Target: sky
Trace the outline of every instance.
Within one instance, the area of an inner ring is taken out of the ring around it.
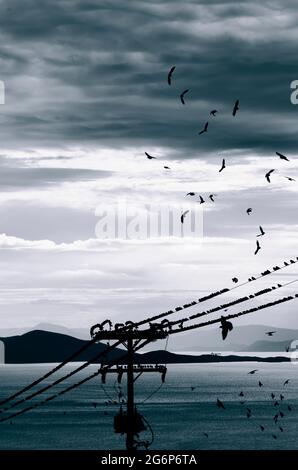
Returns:
[[[86,328],[109,317],[116,322],[141,319],[198,298],[220,288],[233,286],[232,278],[236,276],[240,282],[296,255],[298,224],[297,216],[298,186],[297,150],[298,108],[290,100],[290,83],[298,78],[297,56],[298,24],[297,4],[294,0],[258,1],[164,1],[30,0],[2,0],[0,4],[0,79],[5,83],[5,104],[0,105],[0,328],[30,327],[43,322],[78,328]],[[146,214],[149,206],[170,208],[179,220],[182,211],[199,212],[200,223],[196,233],[186,238],[162,236],[146,239],[118,237],[102,238],[97,228],[103,214],[111,215],[119,205],[129,214]],[[289,304],[237,320],[239,325],[250,323],[298,328],[297,304]],[[280,273],[227,295],[223,301],[278,282],[287,282],[298,279],[297,267],[293,265]],[[263,301],[297,292],[298,285],[293,284]],[[261,250],[254,256],[260,224],[267,234],[259,238]],[[234,118],[231,111],[237,98],[241,108]],[[170,87],[166,76],[172,66],[176,66]],[[263,175],[274,168],[270,185]],[[188,88],[183,106],[178,95]],[[286,155],[290,161],[280,160],[275,151]],[[208,133],[198,134],[208,120]],[[227,168],[218,173],[224,157]],[[207,201],[201,205],[197,202],[200,194]],[[145,151],[157,158],[148,161]],[[219,110],[215,117],[209,116],[212,109]],[[251,215],[245,214],[248,207],[253,209]],[[216,194],[214,203],[207,197]],[[185,195],[193,190],[195,197]]]

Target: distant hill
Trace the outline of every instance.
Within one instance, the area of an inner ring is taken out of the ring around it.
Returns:
[[[81,340],[67,335],[39,330],[35,330],[18,336],[4,337],[0,338],[5,343],[5,362],[11,364],[58,363],[63,361],[85,345],[87,341]],[[285,361],[289,361],[289,359],[284,357],[260,358],[252,356],[222,356],[214,354],[206,354],[197,356],[177,354],[162,350],[140,354],[136,353],[134,357],[135,363],[192,363],[246,361],[280,362]],[[88,349],[76,357],[75,361],[85,361],[90,360],[96,355],[105,351],[108,347],[100,342],[92,345]],[[113,361],[124,362],[123,358],[125,351],[119,348],[115,348],[114,350],[106,354],[105,362]]]

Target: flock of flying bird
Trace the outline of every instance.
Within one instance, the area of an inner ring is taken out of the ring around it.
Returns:
[[[167,78],[168,85],[171,86],[172,84],[173,74],[177,66],[172,66],[168,73]],[[235,102],[232,112],[232,116],[235,117],[240,108],[240,103],[238,98]],[[185,88],[180,95],[180,99],[183,106],[186,104],[185,100],[185,96],[190,90]],[[268,183],[271,183],[271,175],[277,170],[271,169],[264,175]],[[277,151],[276,154],[281,160],[289,162],[290,161],[287,156]],[[197,134],[201,135],[208,132],[209,122],[208,120],[202,130]],[[182,224],[184,223],[186,217],[190,210],[185,210],[181,215],[180,219]],[[256,240],[256,248],[254,252],[255,256],[260,251],[261,247],[259,240]],[[225,158],[223,158],[219,172],[220,174],[226,167],[226,163]],[[217,116],[218,110],[214,109],[210,111],[210,116],[213,118]],[[145,153],[146,157],[150,160],[158,158],[146,152]],[[203,196],[199,195],[198,203],[202,204],[206,202]],[[260,233],[256,236],[259,237],[265,235],[264,229],[260,226]],[[296,181],[294,178],[287,176],[283,177],[292,182]],[[208,198],[213,202],[215,202],[214,197],[217,195],[211,194]],[[186,196],[196,196],[196,192],[189,192]],[[252,212],[252,208],[248,208],[246,212],[249,216]],[[168,166],[164,166],[164,169],[168,170],[172,169]]]
[[[271,392],[270,397],[274,408],[274,412],[273,421],[277,429],[282,433],[284,432],[284,428],[280,421],[285,417],[287,412],[291,412],[293,409],[290,404],[284,405],[288,409],[285,413],[285,408],[281,408],[284,403],[285,397],[283,393],[279,393],[279,398],[276,393]],[[246,408],[245,408],[247,420],[253,416],[253,412],[251,408],[247,406],[244,392],[240,391],[239,395],[240,399],[240,405]],[[219,409],[226,410],[226,405],[221,400],[217,398],[216,405]],[[259,369],[255,369],[248,372],[249,375],[253,375],[257,373]],[[259,424],[260,432],[264,432],[266,428],[263,424]],[[288,385],[291,379],[284,380],[283,387]],[[277,439],[278,437],[275,431],[271,434],[273,439]],[[258,387],[261,388],[265,385],[259,380],[258,383]],[[206,433],[203,433],[207,438],[210,436]],[[194,390],[194,387],[191,387],[191,390]],[[273,332],[267,332],[270,333],[275,333]]]

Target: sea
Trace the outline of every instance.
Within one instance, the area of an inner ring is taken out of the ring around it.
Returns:
[[[140,434],[140,440],[151,442],[153,436],[152,450],[279,449],[298,449],[298,363],[293,363],[234,362],[230,363],[179,364],[169,365],[164,385],[158,373],[145,373],[135,381],[135,399],[138,411],[145,419],[146,430]],[[78,388],[50,402],[0,424],[0,449],[75,449],[112,450],[125,448],[125,437],[114,432],[113,421],[120,408],[119,400],[125,400],[126,392],[125,378],[118,384],[114,374],[109,374],[104,385],[98,376]],[[0,400],[4,399],[39,377],[52,368],[54,364],[30,365],[0,365]],[[98,366],[92,366],[45,393],[43,399],[57,392],[96,371]],[[42,384],[47,385],[80,364],[76,363],[66,366]],[[23,409],[28,403],[0,413],[1,418]],[[221,400],[226,409],[217,408],[217,399]],[[41,401],[41,397],[37,397],[29,403]],[[248,374],[252,369],[258,369],[254,375]],[[276,424],[273,418],[279,414]],[[40,389],[40,384],[34,390]],[[243,397],[238,395],[243,392]]]

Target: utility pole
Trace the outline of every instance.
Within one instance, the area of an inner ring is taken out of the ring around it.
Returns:
[[[113,329],[110,322],[106,321],[101,324],[92,326],[90,333],[92,338],[98,339],[98,341],[107,340],[121,341],[127,350],[127,354],[123,357],[123,361],[119,359],[118,364],[114,367],[109,366],[109,363],[102,365],[100,372],[102,376],[102,381],[105,383],[107,373],[114,373],[118,374],[118,381],[120,383],[123,373],[127,374],[127,399],[126,416],[120,415],[119,431],[115,428],[115,432],[120,432],[126,435],[126,448],[130,453],[136,451],[135,440],[135,435],[139,432],[137,419],[141,417],[137,414],[134,399],[134,383],[141,374],[148,372],[160,372],[164,382],[167,368],[165,366],[157,365],[144,366],[139,364],[135,367],[134,362],[134,354],[137,347],[137,351],[150,342],[167,337],[168,333],[166,329],[163,325],[155,324],[151,324],[150,328],[143,330],[138,330],[130,321],[128,326],[123,325],[123,327]],[[110,330],[104,330],[103,325],[107,323],[110,325]],[[121,365],[127,363],[127,367]]]

